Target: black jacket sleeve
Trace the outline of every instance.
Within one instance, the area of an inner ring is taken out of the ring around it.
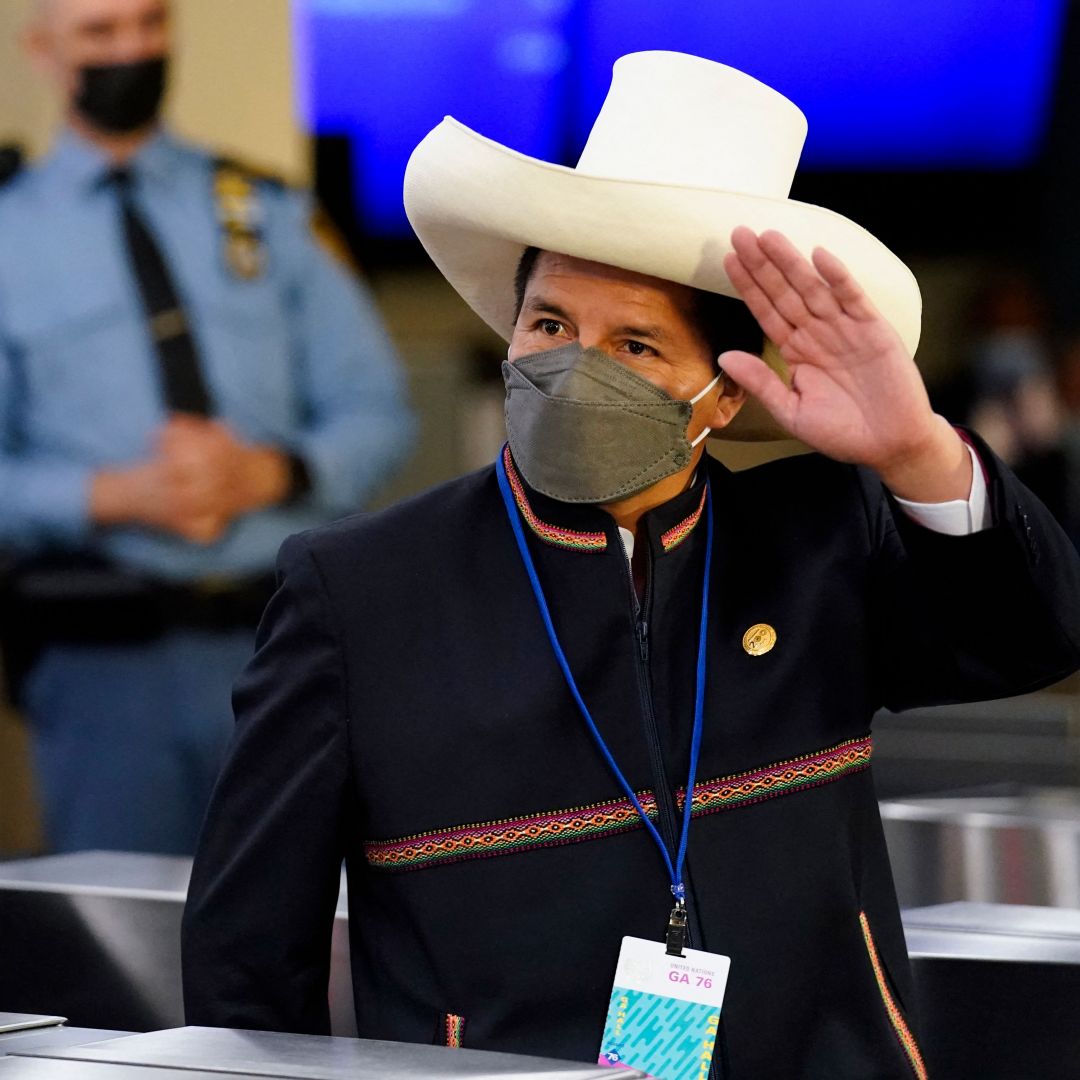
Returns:
[[[350,802],[348,724],[343,659],[324,582],[302,536],[283,544],[278,563],[278,588],[259,626],[254,657],[233,692],[237,729],[213,795],[196,856],[183,923],[182,954],[185,1011],[188,1024],[320,1034],[330,1033],[327,994],[331,937]]]
[[[988,475],[988,492],[993,524],[983,531],[959,538],[938,534],[913,522],[868,472],[862,475],[874,559],[870,584],[874,653],[879,702],[894,711],[917,706],[1005,697],[1039,689],[1068,675],[1080,667],[1080,564],[1075,549],[1047,509],[976,436],[970,436]]]

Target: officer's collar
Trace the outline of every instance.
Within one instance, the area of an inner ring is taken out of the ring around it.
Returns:
[[[43,176],[68,189],[90,190],[99,185],[114,165],[110,158],[99,148],[67,126],[56,137],[51,152],[42,165]],[[182,149],[177,139],[164,128],[159,128],[139,149],[129,162],[129,167],[137,177],[167,184],[172,183],[176,175],[177,158]]]
[[[548,545],[568,551],[587,553],[615,552],[623,556],[623,543],[614,519],[605,511],[594,505],[563,503],[542,494],[529,486],[515,466],[508,447],[504,451],[504,463],[519,511],[532,534]],[[688,489],[642,516],[638,525],[637,544],[648,542],[654,555],[662,556],[678,549],[694,533],[703,516],[706,472],[711,477],[714,496],[730,474],[724,466],[706,456]]]

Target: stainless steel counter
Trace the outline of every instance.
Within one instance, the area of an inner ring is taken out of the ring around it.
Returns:
[[[165,1080],[215,1076],[277,1078],[284,1080],[514,1080],[592,1080],[613,1075],[606,1067],[513,1055],[356,1039],[190,1027],[138,1035],[94,1044],[31,1055],[55,1063],[92,1063],[117,1067],[116,1079],[151,1080],[136,1070],[151,1069],[169,1073]],[[645,1075],[635,1070],[622,1070],[618,1075],[629,1080],[641,1080]],[[26,1073],[29,1078],[54,1074]]]
[[[115,1030],[79,1028],[58,1025],[0,1035],[0,1060],[7,1056],[16,1056],[31,1051],[61,1048],[125,1036],[132,1033]]]
[[[222,1073],[199,1070],[187,1070],[180,1072],[171,1068],[128,1066],[103,1063],[22,1058],[7,1058],[0,1061],[0,1080],[222,1080]],[[255,1076],[233,1073],[230,1080],[261,1080]]]
[[[63,1024],[67,1018],[59,1016],[4,1012],[0,1012],[0,1038],[11,1033],[24,1031],[31,1029],[49,1027]]]

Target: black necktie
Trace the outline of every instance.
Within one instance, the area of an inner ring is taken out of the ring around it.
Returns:
[[[131,265],[138,284],[149,329],[158,357],[164,399],[169,410],[210,416],[213,409],[185,313],[162,253],[149,228],[134,204],[132,196],[132,175],[128,169],[118,168],[108,174],[107,181],[118,193],[126,245]]]

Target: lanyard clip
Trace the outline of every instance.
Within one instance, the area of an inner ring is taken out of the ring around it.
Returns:
[[[666,955],[684,957],[683,950],[686,938],[687,916],[684,900],[679,899],[671,912],[666,937]]]

